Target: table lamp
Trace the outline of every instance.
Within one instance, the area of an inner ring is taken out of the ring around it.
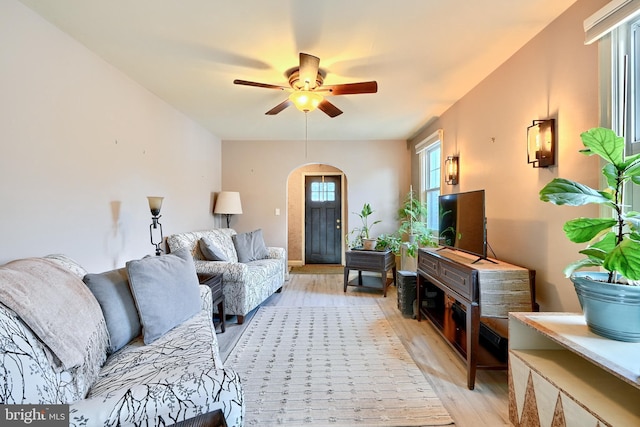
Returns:
[[[213,213],[216,214],[226,215],[227,228],[230,228],[230,216],[234,214],[242,214],[242,208],[241,203],[240,196],[239,192],[221,191],[218,196]]]

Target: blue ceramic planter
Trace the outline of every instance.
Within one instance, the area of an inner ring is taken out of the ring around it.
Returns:
[[[608,273],[604,272],[578,272],[571,276],[578,297],[588,326],[591,331],[601,336],[615,340],[630,342],[640,342],[640,286],[631,286],[605,283]],[[589,277],[596,279],[592,281]]]

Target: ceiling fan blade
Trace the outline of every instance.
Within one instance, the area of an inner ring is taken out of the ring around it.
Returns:
[[[343,113],[343,112],[334,105],[325,99],[318,105],[318,108],[329,116],[333,118]]]
[[[318,73],[320,58],[304,53],[300,53],[299,56],[299,78],[302,83],[308,83],[311,90],[317,86],[316,81]]]
[[[324,86],[320,89],[324,91],[327,90],[333,95],[363,94],[370,93],[377,93],[377,81],[370,81],[368,82],[364,82],[343,84],[335,85]]]
[[[265,113],[267,115],[275,115],[282,111],[286,108],[290,106],[292,103],[289,99],[286,99],[286,100],[274,107],[270,110]]]
[[[287,88],[283,86],[261,83],[243,80],[238,79],[234,79],[233,83],[239,85],[244,85],[248,86],[265,88],[269,89],[273,89],[286,90]]]

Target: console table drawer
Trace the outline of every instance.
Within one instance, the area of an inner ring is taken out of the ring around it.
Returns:
[[[359,269],[367,271],[381,271],[387,267],[387,258],[390,258],[389,251],[379,251],[351,250],[346,252],[346,262],[351,269]]]
[[[438,276],[438,263],[437,259],[423,256],[418,256],[418,270],[422,271],[426,274],[436,277]]]
[[[460,269],[446,263],[440,261],[439,266],[439,277],[442,282],[453,290],[457,292],[462,296],[471,299],[472,290],[471,288],[473,283],[472,272],[468,270]]]

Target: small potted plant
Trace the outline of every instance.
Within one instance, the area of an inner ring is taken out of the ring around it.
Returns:
[[[624,184],[640,184],[640,154],[624,157],[625,141],[609,128],[594,128],[580,135],[585,148],[580,152],[586,155],[598,155],[606,162],[602,170],[606,184],[601,191],[567,179],[555,178],[540,191],[540,200],[558,205],[580,206],[593,203],[609,207],[612,214],[597,218],[576,218],[565,223],[563,229],[570,241],[577,243],[590,243],[585,249],[578,252],[586,257],[565,267],[565,273],[573,282],[589,328],[595,333],[615,340],[640,342],[640,235],[638,231],[640,226],[640,213],[627,210],[624,200]],[[606,271],[576,271],[586,267],[599,267]]]
[[[375,246],[376,250],[390,250],[396,255],[400,255],[400,246],[403,242],[397,233],[391,234],[382,234],[377,237]]]
[[[346,236],[347,244],[351,248],[361,248],[365,250],[374,250],[376,245],[376,239],[371,238],[370,233],[372,227],[382,221],[379,220],[375,221],[369,225],[368,218],[374,212],[369,203],[365,203],[360,212],[353,212],[361,218],[362,225],[351,230]]]

